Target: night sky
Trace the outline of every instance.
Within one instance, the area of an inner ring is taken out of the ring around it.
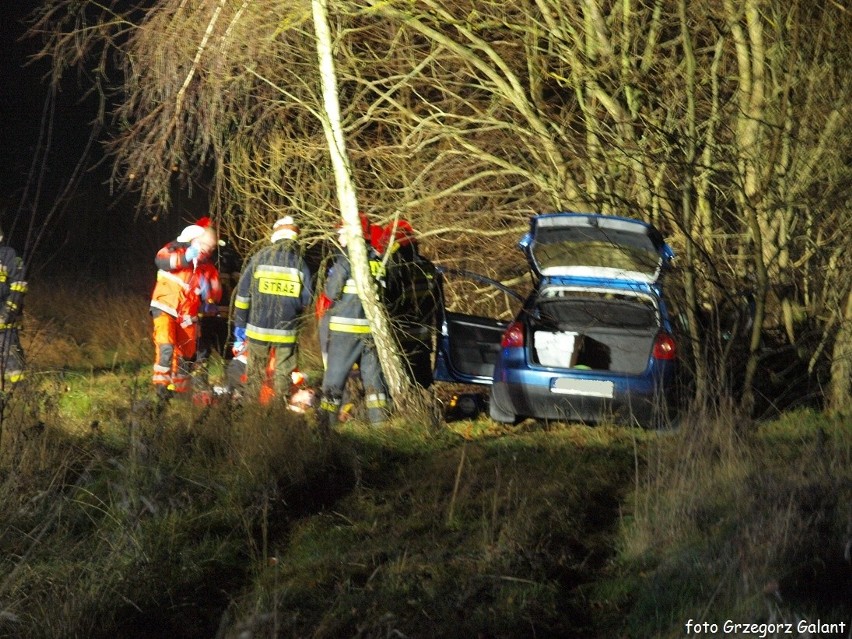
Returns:
[[[8,241],[28,262],[30,275],[80,273],[88,276],[140,280],[143,288],[153,276],[153,256],[157,249],[176,235],[180,228],[194,219],[203,206],[196,196],[191,203],[179,195],[175,200],[183,205],[156,223],[151,222],[145,211],[139,211],[132,197],[117,198],[106,182],[111,168],[109,160],[86,172],[71,191],[66,190],[74,168],[83,155],[95,113],[93,102],[80,101],[85,88],[74,69],[69,71],[55,102],[54,131],[49,152],[45,156],[45,146],[38,143],[45,103],[50,91],[44,77],[49,68],[47,62],[25,64],[42,44],[36,39],[21,39],[27,29],[23,21],[38,4],[38,0],[13,0],[4,3],[4,14],[0,26],[4,43],[0,71],[0,113],[4,125],[0,129],[0,151],[2,155],[0,174],[0,220]],[[29,176],[35,157],[35,172],[44,172],[41,190]],[[102,158],[98,142],[90,165]]]
[[[0,149],[2,153],[2,172],[0,176],[0,192],[3,198],[4,224],[10,224],[7,218],[10,199],[15,200],[23,188],[38,133],[40,116],[46,91],[39,82],[39,69],[45,70],[44,64],[37,68],[24,66],[26,60],[37,48],[37,43],[20,41],[25,29],[21,22],[35,3],[20,0],[6,3],[1,23],[3,44],[0,68],[0,114],[3,124],[0,130]]]

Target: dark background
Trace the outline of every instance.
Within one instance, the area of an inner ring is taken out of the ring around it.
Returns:
[[[52,94],[46,76],[49,70],[48,61],[31,61],[43,44],[39,38],[26,37],[28,15],[41,3],[37,0],[15,0],[4,3],[1,25],[3,46],[0,64],[0,153],[0,221],[8,243],[25,258],[30,278],[62,276],[120,280],[135,286],[146,287],[154,281],[153,257],[158,248],[175,237],[182,227],[204,214],[207,208],[202,189],[195,188],[192,194],[175,191],[173,208],[153,221],[153,212],[140,209],[132,194],[120,196],[110,186],[111,159],[103,157],[102,142],[110,131],[102,130],[88,157],[83,157],[93,126],[97,103],[85,97],[88,81],[74,69],[68,70],[58,91]],[[86,161],[86,168],[75,181],[71,179],[80,160]],[[48,124],[52,109],[53,133],[48,139]]]

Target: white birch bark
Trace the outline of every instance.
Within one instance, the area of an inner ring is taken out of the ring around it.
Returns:
[[[379,357],[391,395],[397,403],[410,395],[410,385],[390,329],[389,320],[386,310],[379,301],[376,284],[371,274],[366,247],[361,228],[356,190],[346,149],[342,126],[331,35],[326,0],[312,0],[312,5],[323,100],[322,122],[333,167],[340,210],[348,240],[348,250],[354,280],[367,317],[370,322]]]

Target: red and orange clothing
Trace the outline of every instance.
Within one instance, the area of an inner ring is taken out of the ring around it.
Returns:
[[[176,392],[189,391],[191,363],[195,354],[198,335],[198,317],[203,304],[217,304],[221,301],[222,291],[218,271],[209,258],[188,259],[186,253],[191,244],[174,241],[164,246],[155,256],[155,264],[158,269],[156,284],[153,291],[150,306],[154,327],[153,336],[156,352],[153,374],[153,385],[165,387]]]

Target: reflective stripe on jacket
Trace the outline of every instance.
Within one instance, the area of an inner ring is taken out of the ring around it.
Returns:
[[[351,276],[351,265],[349,261],[348,254],[344,252],[337,257],[329,272],[325,288],[325,295],[333,301],[329,314],[329,331],[366,334],[372,331],[363,309],[354,280]],[[382,263],[375,251],[368,247],[368,254],[371,272],[378,282],[382,283],[381,276],[383,272]]]
[[[293,241],[284,239],[264,248],[252,257],[240,276],[235,297],[234,326],[246,328],[246,335],[250,340],[272,344],[296,344],[298,321],[305,308],[309,306],[313,290],[311,273],[300,252],[297,244]]]
[[[13,248],[3,245],[0,249],[0,317],[5,318],[5,322],[0,324],[0,330],[4,330],[20,328],[23,309],[24,299],[28,286],[25,280],[24,267],[21,259]]]
[[[297,340],[297,329],[278,329],[261,327],[248,323],[246,326],[246,336],[252,340],[264,342],[272,344],[295,344]]]

